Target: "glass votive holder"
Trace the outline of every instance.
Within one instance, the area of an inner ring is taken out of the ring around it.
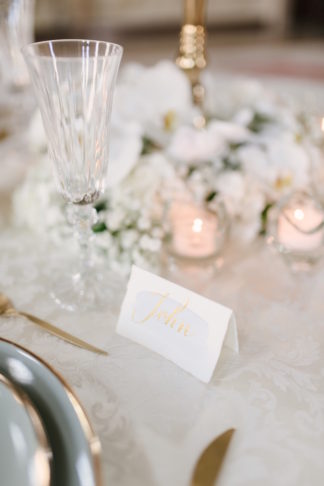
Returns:
[[[307,271],[317,264],[324,254],[324,208],[314,197],[307,193],[303,192],[297,192],[285,198],[281,201],[269,211],[268,232],[267,242],[275,247],[284,257],[291,267],[293,271]]]
[[[174,200],[169,205],[167,217],[167,232],[166,243],[169,254],[176,257],[189,260],[204,260],[214,258],[220,251],[223,247],[225,241],[227,230],[227,219],[225,210],[222,204],[216,204],[212,211],[203,206],[193,201],[179,200]]]

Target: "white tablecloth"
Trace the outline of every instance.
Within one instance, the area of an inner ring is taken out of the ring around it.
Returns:
[[[88,413],[102,444],[102,460],[106,485],[188,486],[195,460],[209,441],[229,427],[235,427],[236,431],[219,480],[219,486],[314,486],[323,484],[324,470],[324,267],[319,268],[311,274],[292,275],[279,255],[272,254],[262,241],[245,250],[227,251],[222,268],[212,277],[202,270],[197,278],[196,269],[183,269],[176,277],[206,296],[234,309],[237,317],[240,346],[239,355],[225,349],[211,381],[207,386],[163,358],[115,334],[119,306],[125,288],[116,293],[116,308],[104,313],[76,315],[58,309],[48,296],[48,281],[51,265],[57,256],[54,250],[34,236],[11,230],[2,232],[0,238],[0,289],[11,296],[17,307],[35,314],[65,328],[69,331],[108,350],[109,357],[102,357],[74,347],[47,334],[21,319],[0,318],[0,335],[16,341],[42,356],[62,374],[74,389]]]

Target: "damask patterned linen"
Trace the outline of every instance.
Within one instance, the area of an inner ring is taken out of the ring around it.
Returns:
[[[237,318],[240,344],[240,354],[224,351],[210,383],[205,385],[158,355],[117,335],[115,331],[119,307],[126,288],[125,283],[114,287],[116,306],[104,313],[90,313],[77,316],[57,309],[48,296],[51,268],[59,264],[62,249],[48,248],[49,244],[11,229],[0,234],[0,286],[13,300],[17,307],[34,313],[109,351],[109,358],[102,357],[74,347],[47,334],[22,319],[0,318],[0,335],[13,340],[37,353],[57,369],[72,386],[86,409],[101,440],[103,451],[102,458],[106,484],[117,486],[188,486],[194,464],[202,449],[217,435],[229,427],[235,427],[236,431],[219,482],[219,486],[321,486],[324,475],[324,299],[324,265],[310,274],[292,275],[279,255],[273,254],[260,242],[246,250],[229,250],[224,256],[224,263],[212,279],[190,268],[182,269],[178,281],[235,310]]]

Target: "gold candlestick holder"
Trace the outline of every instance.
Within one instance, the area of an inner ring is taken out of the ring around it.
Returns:
[[[192,86],[192,95],[194,104],[202,108],[204,99],[205,91],[204,87],[200,81],[200,74],[207,64],[205,53],[205,48],[206,34],[204,25],[205,7],[205,0],[184,0],[184,24],[181,29],[180,36],[179,54],[176,60],[176,64],[187,74]]]

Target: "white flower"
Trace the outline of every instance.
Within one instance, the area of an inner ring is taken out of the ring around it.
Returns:
[[[220,199],[224,202],[228,214],[235,218],[243,220],[255,219],[259,216],[265,205],[265,198],[258,183],[250,177],[240,172],[226,171],[219,175],[220,176],[216,179],[215,188],[219,194]]]
[[[111,248],[113,244],[113,238],[109,232],[107,231],[103,231],[101,232],[100,232],[95,235],[95,243],[97,248],[103,250],[107,250],[107,248]]]
[[[303,146],[295,142],[292,136],[286,134],[281,136],[273,137],[262,137],[258,145],[250,145],[241,147],[237,152],[237,157],[242,165],[244,171],[259,180],[264,186],[264,190],[272,197],[276,197],[275,194],[294,189],[305,188],[309,183],[309,173],[310,163],[309,156]]]
[[[306,149],[310,159],[310,174],[311,172],[310,181],[311,187],[313,188],[315,193],[322,203],[324,203],[324,151],[318,147],[310,144],[306,148]]]
[[[219,192],[219,197],[223,202],[228,214],[234,219],[232,227],[237,238],[237,227],[240,226],[240,234],[245,227],[246,231],[242,236],[243,240],[248,241],[258,233],[261,225],[260,214],[265,206],[265,197],[259,185],[250,177],[238,172],[224,172],[217,178],[215,188]]]
[[[233,240],[241,242],[246,244],[251,242],[257,237],[260,232],[261,228],[261,218],[251,217],[250,219],[242,220],[244,221],[236,220],[234,221],[231,227],[231,235]]]
[[[107,182],[107,187],[110,188],[118,185],[131,171],[137,163],[139,157],[142,149],[142,129],[138,124],[130,122],[130,123],[125,122],[124,124],[112,124],[110,137],[111,141],[109,155],[109,160]]]
[[[35,114],[32,119],[29,128],[28,138],[30,147],[33,152],[38,153],[45,152],[47,147],[47,138],[45,133],[40,111],[36,110]]]
[[[205,107],[209,117],[208,125],[199,131],[191,124],[197,111],[192,105],[190,84],[186,75],[168,60],[149,68],[133,64],[123,69],[120,76],[113,109],[110,142],[110,160],[108,174],[107,209],[103,209],[98,216],[108,229],[93,235],[97,260],[104,258],[105,263],[118,273],[127,274],[133,262],[143,268],[158,269],[160,251],[168,221],[164,217],[168,203],[176,198],[206,202],[211,206],[223,201],[231,223],[231,236],[236,240],[250,242],[259,234],[261,227],[261,214],[267,203],[276,201],[285,191],[303,188],[310,184],[322,197],[324,184],[323,156],[319,149],[323,140],[319,121],[300,117],[294,109],[273,95],[258,82],[242,79],[217,78],[204,74],[207,95]],[[26,226],[54,241],[67,241],[72,248],[71,230],[66,221],[63,200],[57,190],[48,158],[44,156],[46,141],[39,113],[32,122],[29,144],[40,160],[28,173],[25,181],[13,196],[13,219],[15,224]],[[143,136],[157,144],[153,152],[141,156]],[[248,128],[257,115],[263,116],[265,121],[257,132]]]
[[[252,144],[243,146],[237,150],[236,155],[237,159],[242,165],[243,170],[247,173],[258,178],[263,179],[265,172],[267,169],[267,162],[268,164],[267,154],[265,148],[261,146]]]
[[[188,164],[196,164],[202,162],[213,161],[219,166],[219,159],[227,154],[230,143],[237,143],[245,141],[249,138],[249,131],[240,125],[228,122],[218,121],[213,121],[204,129],[198,130],[191,126],[184,126],[179,128],[175,133],[171,140],[168,150],[169,156],[178,161]]]
[[[156,226],[158,227],[154,227],[151,232],[153,238],[160,240],[163,238],[164,233],[162,229],[163,228]]]
[[[137,224],[138,229],[144,231],[149,229],[151,225],[151,222],[147,214],[146,216],[139,217]]]
[[[146,250],[152,252],[156,252],[160,250],[161,246],[161,241],[158,239],[152,238],[145,234],[140,238],[139,245],[139,246],[142,250]]]
[[[227,147],[226,146],[224,138],[208,128],[206,129],[198,130],[189,126],[184,126],[177,130],[172,139],[168,148],[168,154],[175,160],[189,164],[203,162],[220,157],[225,153]]]
[[[219,175],[215,182],[215,190],[221,194],[224,201],[227,209],[231,214],[235,214],[237,211],[236,205],[239,209],[239,205],[244,196],[245,192],[244,177],[242,173],[238,172],[234,172],[226,171]]]
[[[246,107],[241,109],[236,113],[235,113],[232,119],[233,122],[243,126],[248,126],[251,122],[253,120],[254,114],[253,110],[249,107]]]
[[[122,248],[127,249],[131,249],[137,240],[139,235],[137,231],[133,229],[129,229],[129,230],[124,231],[121,236],[121,244]]]
[[[208,112],[212,116],[230,120],[239,110],[248,107],[255,109],[255,106],[260,100],[268,98],[271,96],[259,82],[254,80],[243,78],[230,79],[227,77],[216,77],[207,72],[203,75],[203,79],[206,89],[205,107]]]
[[[66,224],[66,220],[62,210],[64,203],[62,197],[58,192],[56,186],[50,163],[46,155],[30,169],[24,182],[21,187],[16,190],[13,196],[13,223],[19,226],[23,225],[32,228],[37,232],[44,233],[45,228],[49,228],[53,231],[60,232],[60,228]]]
[[[162,185],[164,180],[170,180],[172,186],[172,178],[174,178],[175,172],[168,159],[162,153],[154,153],[150,155],[143,157],[139,162],[136,167],[122,183],[118,190],[119,193],[125,195],[129,198],[130,204],[137,204],[138,210],[142,207],[148,207],[153,210],[154,202],[158,192]]]
[[[162,61],[154,66],[147,68],[134,64],[128,65],[121,73],[117,87],[115,97],[114,108],[115,116],[121,119],[123,122],[135,120],[144,128],[147,135],[151,138],[159,143],[164,144],[167,139],[166,135],[170,128],[169,123],[165,120],[171,113],[173,118],[173,125],[176,126],[184,120],[190,120],[193,108],[191,98],[191,93],[190,84],[185,74],[170,61]]]
[[[208,126],[208,130],[211,136],[218,140],[222,139],[223,143],[240,143],[245,141],[250,138],[250,134],[248,130],[237,123],[220,121],[212,121]]]
[[[116,207],[113,211],[109,211],[107,214],[106,221],[105,221],[108,228],[113,232],[119,230],[119,229],[124,221],[125,217],[125,211],[121,208],[123,207]]]

